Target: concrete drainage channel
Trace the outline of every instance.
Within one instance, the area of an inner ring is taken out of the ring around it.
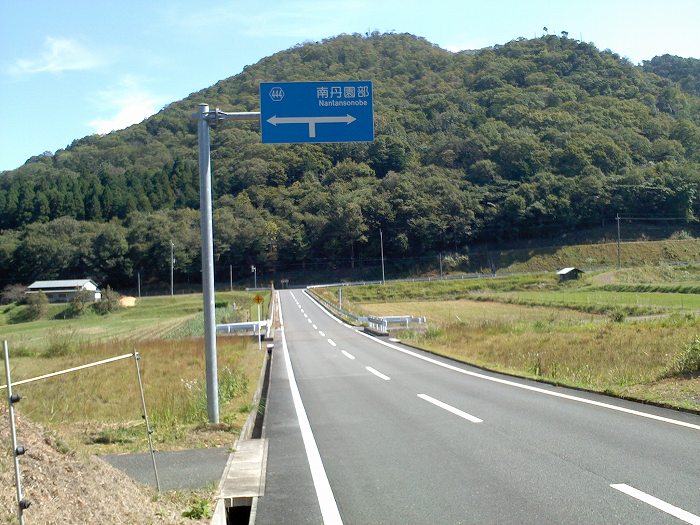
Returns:
[[[269,343],[267,347],[265,359],[257,389],[252,402],[259,408],[251,412],[234,446],[234,452],[230,455],[219,485],[216,507],[210,525],[245,525],[254,523],[258,498],[264,494],[268,443],[262,436],[265,407],[269,385],[273,344]]]

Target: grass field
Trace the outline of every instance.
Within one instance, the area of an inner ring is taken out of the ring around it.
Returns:
[[[27,307],[23,305],[8,305],[0,308],[0,339],[9,341],[14,353],[31,354],[36,350],[49,351],[53,345],[72,346],[126,339],[131,341],[166,337],[172,335],[177,327],[183,327],[176,336],[194,336],[203,334],[203,325],[200,320],[203,307],[201,294],[149,297],[137,300],[134,308],[123,308],[106,316],[99,315],[91,312],[77,318],[71,318],[68,314],[68,304],[51,304],[45,317],[29,322],[23,321]],[[257,307],[252,300],[255,294],[250,292],[225,292],[216,294],[216,305],[229,305],[218,308],[217,320],[222,322],[257,319]],[[270,294],[264,293],[265,302],[261,305],[264,318],[269,306]],[[192,320],[192,327],[185,326]],[[236,310],[231,306],[236,303]]]
[[[155,430],[154,437],[160,450],[230,444],[253,407],[251,401],[264,357],[252,338],[219,337],[217,342],[221,424],[215,428],[207,424],[204,369],[202,295],[142,298],[131,308],[124,308],[104,316],[92,313],[76,318],[63,318],[67,305],[50,305],[45,318],[21,323],[23,306],[4,307],[0,316],[0,340],[8,340],[14,381],[36,376],[127,353],[139,352],[147,406]],[[114,363],[18,387],[18,391],[25,396],[19,406],[20,412],[56,431],[69,449],[97,453],[145,449],[146,440],[134,362],[129,359]],[[257,318],[257,306],[252,302],[253,292],[225,292],[216,295],[217,317],[229,321]],[[270,297],[268,292],[262,311],[265,318]]]
[[[428,330],[402,333],[400,337],[420,347],[467,362],[506,372],[678,407],[700,410],[700,344],[694,342],[700,333],[700,321],[695,314],[700,308],[700,294],[670,292],[608,291],[605,286],[620,286],[626,289],[674,289],[679,282],[692,287],[693,277],[698,275],[698,267],[646,267],[639,269],[589,274],[574,283],[559,283],[552,274],[536,274],[498,278],[387,284],[343,288],[343,307],[360,315],[412,315],[428,317]],[[337,288],[317,289],[325,299],[337,303]]]

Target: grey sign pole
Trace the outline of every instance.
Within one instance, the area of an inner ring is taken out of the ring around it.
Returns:
[[[215,313],[213,246],[211,170],[209,121],[216,123],[227,119],[240,120],[259,120],[260,112],[227,113],[217,110],[210,112],[208,104],[199,104],[198,111],[195,115],[198,121],[199,165],[200,187],[200,210],[202,257],[202,280],[204,311],[204,328],[207,392],[207,407],[209,422],[215,424],[219,423],[218,384]]]

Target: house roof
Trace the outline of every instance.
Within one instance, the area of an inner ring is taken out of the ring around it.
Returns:
[[[557,270],[557,275],[564,275],[568,274],[572,272],[578,272],[583,273],[583,271],[577,268],[573,267],[567,267],[569,268],[564,268],[558,271]]]
[[[36,281],[27,287],[29,290],[38,289],[44,290],[49,289],[72,289],[81,288],[90,283],[97,287],[96,283],[90,279],[73,279],[69,280],[54,280]]]

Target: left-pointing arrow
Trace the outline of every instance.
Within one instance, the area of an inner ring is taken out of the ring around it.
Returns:
[[[356,118],[348,114],[344,116],[311,117],[277,117],[275,114],[266,121],[275,126],[278,124],[307,124],[309,128],[309,137],[312,138],[316,137],[315,130],[316,124],[335,123],[342,123],[349,124],[357,120]]]

